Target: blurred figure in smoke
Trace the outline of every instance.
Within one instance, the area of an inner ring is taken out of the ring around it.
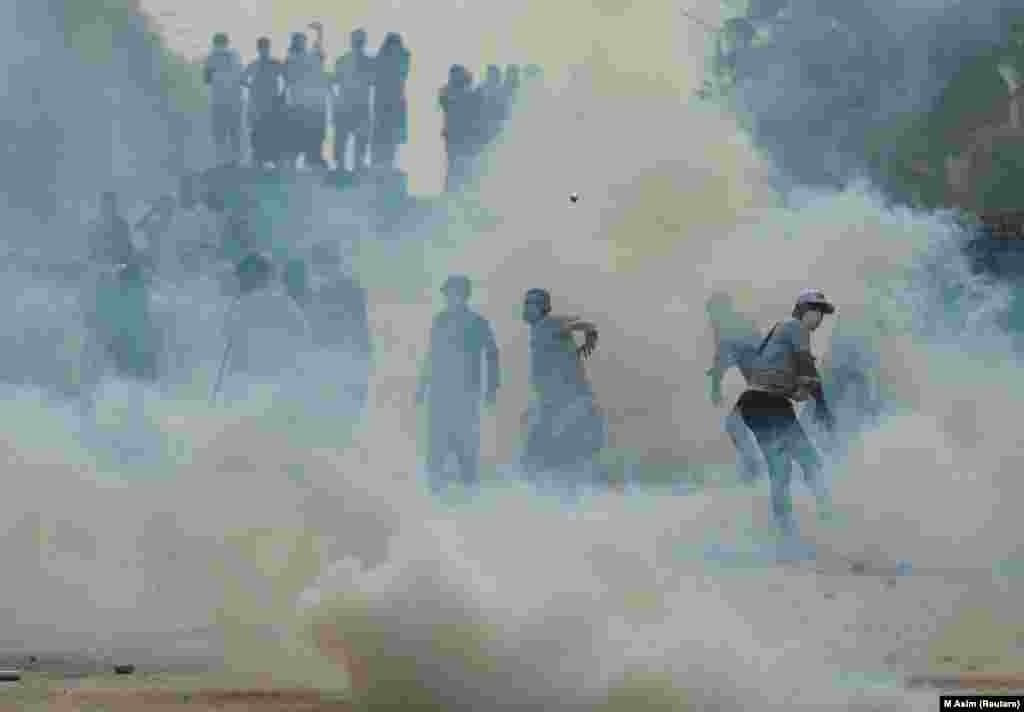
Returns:
[[[531,289],[524,295],[523,318],[530,326],[530,377],[533,399],[524,419],[527,431],[522,463],[528,476],[535,478],[544,473],[550,474],[580,469],[592,472],[596,456],[606,443],[606,424],[585,371],[583,361],[593,353],[598,341],[597,326],[574,317],[552,316],[550,293],[543,289]],[[584,334],[584,344],[578,347],[574,335],[577,331]],[[576,480],[571,477],[567,484],[573,492],[576,488]]]
[[[39,87],[33,87],[31,91],[31,104],[32,117],[27,137],[19,140],[30,146],[33,170],[37,177],[35,181],[28,181],[28,185],[36,189],[32,191],[31,200],[35,215],[42,222],[48,221],[57,214],[59,192],[55,188],[58,179],[64,138],[64,132],[60,124],[44,103],[44,93]],[[19,173],[20,178],[24,179],[25,173]],[[7,158],[16,158],[16,154]]]
[[[406,82],[409,76],[411,65],[411,53],[404,45],[400,34],[388,33],[374,61],[375,68],[373,112],[373,144],[372,161],[374,165],[393,168],[397,159],[398,146],[406,143],[408,135],[407,122]]]
[[[144,235],[146,244],[144,250],[146,260],[163,278],[172,277],[176,279],[181,275],[177,261],[177,251],[173,242],[172,229],[176,214],[177,202],[173,196],[166,195],[159,198],[145,215],[133,226]]]
[[[800,293],[790,319],[776,324],[762,342],[750,371],[749,386],[736,404],[744,421],[754,434],[767,461],[771,483],[771,501],[772,513],[783,539],[784,551],[799,543],[798,528],[792,512],[790,485],[793,460],[800,464],[806,482],[816,496],[820,517],[830,516],[829,500],[821,458],[797,419],[792,403],[814,398],[816,405],[816,413],[828,432],[834,431],[834,422],[825,402],[821,381],[811,351],[811,333],[821,325],[824,315],[834,313],[835,308],[819,290],[805,290]]]
[[[257,158],[257,128],[266,116],[277,107],[284,88],[284,64],[271,56],[271,42],[269,38],[263,37],[257,41],[258,58],[247,66],[242,78],[242,83],[248,90],[248,123],[250,131],[250,141],[253,152],[253,163],[258,167],[267,162],[259,159],[267,157],[265,148]]]
[[[282,273],[282,282],[285,292],[304,313],[312,302],[312,295],[310,287],[308,271],[305,261],[297,258],[287,260]]]
[[[102,193],[99,219],[93,225],[89,233],[88,244],[90,259],[96,264],[105,265],[109,267],[136,262],[136,251],[132,239],[132,231],[128,223],[119,213],[117,193],[109,192]]]
[[[511,64],[506,67],[502,89],[502,93],[504,106],[504,118],[507,119],[517,98],[521,83],[520,65]]]
[[[734,85],[745,76],[747,68],[744,60],[757,34],[756,29],[750,21],[744,18],[732,18],[724,23],[717,39],[716,46],[715,73],[720,84],[728,87]]]
[[[318,21],[309,25],[317,34],[312,50],[307,48],[307,36],[302,33],[293,33],[285,68],[285,74],[290,104],[294,118],[300,152],[307,167],[321,169],[327,166],[323,156],[323,145],[326,135],[326,115],[329,90],[328,80],[324,72],[323,27]]]
[[[1005,83],[1010,97],[1009,126],[1014,129],[1024,129],[1024,20],[1019,20],[1012,23],[1010,30],[1010,37],[1009,50],[1000,58],[997,68],[1000,75]]]
[[[219,259],[232,263],[236,263],[248,254],[269,248],[258,232],[256,222],[258,206],[257,201],[251,196],[242,196],[240,200],[226,209],[218,252]]]
[[[160,346],[158,334],[152,319],[149,292],[144,269],[140,262],[133,261],[101,274],[93,286],[93,292],[87,303],[84,314],[89,340],[83,354],[86,361],[81,368],[86,387],[92,388],[101,381],[110,364],[119,378],[151,382],[157,379]]]
[[[365,30],[357,29],[352,32],[350,38],[350,50],[336,60],[333,83],[334,97],[333,115],[335,130],[334,144],[335,160],[339,171],[346,171],[346,156],[350,136],[353,143],[352,173],[362,173],[367,167],[370,136],[372,128],[371,109],[371,91],[375,77],[373,61],[366,53],[367,34]]]
[[[354,278],[343,271],[341,254],[333,243],[325,242],[314,246],[311,257],[313,272],[311,303],[307,310],[312,328],[313,341],[317,348],[346,357],[347,368],[339,369],[337,377],[343,381],[347,393],[362,409],[365,405],[368,394],[369,375],[372,362],[372,352],[367,293]]]
[[[482,138],[484,146],[493,142],[499,135],[504,118],[505,110],[505,101],[504,86],[500,68],[496,65],[489,65],[486,69],[485,78],[479,89],[482,101],[482,120],[483,134]]]
[[[200,274],[209,258],[212,259],[219,238],[220,226],[218,215],[202,198],[205,191],[201,175],[197,173],[182,176],[179,180],[178,203],[178,218],[175,222],[175,248],[178,253],[178,261],[185,275],[196,276]]]
[[[881,411],[880,375],[880,362],[878,352],[872,336],[864,332],[864,323],[853,324],[844,319],[839,319],[832,333],[827,366],[824,371],[829,400],[833,404],[839,430],[844,434],[856,433],[879,416]]]
[[[367,293],[353,277],[345,273],[342,268],[342,259],[336,247],[331,243],[324,242],[314,246],[312,253],[314,276],[313,289],[314,337],[318,346],[326,348],[344,347],[361,357],[369,358],[371,351]]]
[[[258,167],[272,165],[279,170],[294,165],[301,150],[302,130],[297,118],[290,109],[283,94],[275,97],[267,111],[261,114],[252,134],[253,163]]]
[[[710,399],[715,407],[723,403],[721,387],[724,374],[732,367],[738,367],[748,385],[752,366],[762,339],[756,324],[738,313],[730,296],[726,293],[716,292],[707,300],[706,309],[715,340],[714,363],[706,373],[711,379]],[[764,468],[757,443],[741,417],[738,408],[734,407],[725,420],[725,429],[733,443],[737,453],[737,469],[743,482],[752,483],[762,474]]]
[[[432,489],[437,493],[443,488],[445,480],[444,470],[447,456],[452,453],[457,460],[461,482],[466,486],[475,488],[479,485],[480,401],[482,393],[481,360],[486,360],[487,366],[485,402],[494,406],[500,381],[498,349],[491,324],[468,307],[472,284],[466,276],[454,275],[447,279],[442,288],[447,304],[446,309],[435,317],[431,330],[429,352],[423,365],[416,397],[418,404],[429,398],[429,448],[427,468]]]
[[[222,32],[213,36],[212,49],[204,67],[204,79],[210,90],[212,128],[218,164],[228,164],[240,161],[242,144],[241,139],[244,96],[242,81],[243,69],[240,56],[237,51],[229,46],[229,37]]]
[[[228,399],[242,399],[251,395],[253,386],[264,385],[287,392],[297,385],[302,355],[308,352],[310,330],[305,317],[286,294],[276,287],[271,260],[260,254],[249,254],[236,265],[235,272],[240,293],[227,315],[224,328],[225,347],[221,370],[224,383],[215,385],[214,398],[222,387]]]
[[[445,142],[447,161],[445,188],[446,192],[455,192],[464,188],[472,173],[472,164],[482,140],[483,103],[479,92],[472,88],[472,74],[461,65],[454,65],[450,68],[448,82],[439,92],[439,104],[444,114],[444,121],[442,133]]]

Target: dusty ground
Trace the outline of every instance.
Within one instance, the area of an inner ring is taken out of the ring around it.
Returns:
[[[290,710],[307,712],[334,711],[339,712],[351,709],[347,693],[275,686],[259,676],[246,676],[207,672],[200,674],[144,672],[129,676],[101,673],[71,678],[57,672],[43,673],[27,673],[18,685],[0,688],[0,712],[41,712],[45,710],[131,712],[142,710]]]
[[[999,673],[1023,681],[1015,687],[1024,688],[1024,624],[1018,604],[1024,587],[1019,577],[920,569],[908,576],[893,578],[836,573],[832,575],[732,561],[714,564],[699,560],[681,544],[675,577],[702,575],[737,610],[751,610],[760,640],[782,646],[795,639],[844,671],[836,686],[849,689],[873,687],[905,688],[907,679],[918,674],[942,677]],[[147,641],[138,635],[108,644],[101,655],[95,650],[63,655],[8,647],[7,654],[0,653],[0,669],[20,668],[28,671],[20,683],[0,689],[0,711],[83,710],[350,710],[345,693],[275,688],[267,676],[230,674],[218,670],[218,631],[209,629],[177,637],[191,642],[182,648],[201,652],[158,658],[142,654],[147,647],[168,649],[166,635]],[[657,620],[664,597],[637,595],[622,603],[635,620]],[[940,692],[928,688],[908,694],[926,709]],[[113,663],[135,662],[139,670],[131,676],[111,674]],[[822,529],[815,536],[841,550],[844,537]],[[344,666],[344,655],[335,644],[323,644],[325,654]],[[735,523],[722,522],[726,531]]]

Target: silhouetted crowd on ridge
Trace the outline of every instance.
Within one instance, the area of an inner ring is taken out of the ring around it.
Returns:
[[[264,37],[257,41],[257,58],[246,66],[226,34],[215,34],[203,76],[210,89],[211,118],[217,165],[241,163],[247,138],[254,167],[288,169],[300,164],[325,171],[330,167],[324,151],[329,123],[334,129],[333,163],[339,173],[360,176],[372,167],[394,170],[400,146],[408,142],[408,104],[405,87],[412,67],[412,55],[399,33],[388,33],[375,56],[367,53],[367,33],[360,28],[351,32],[349,49],[334,62],[333,71],[324,69],[327,62],[323,41],[323,25],[313,22],[315,38],[310,47],[306,33],[293,33],[284,61],[273,57],[271,39]],[[475,85],[473,75],[464,65],[452,65],[446,84],[439,90],[439,107],[444,113],[443,135],[447,153],[447,188],[454,191],[465,184],[473,159],[497,139],[510,116],[522,82],[538,79],[542,70],[534,64],[521,71],[517,65],[487,67],[483,81]]]

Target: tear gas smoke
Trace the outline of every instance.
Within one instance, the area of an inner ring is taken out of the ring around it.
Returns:
[[[879,342],[885,380],[897,409],[852,445],[847,462],[835,470],[836,505],[848,526],[814,533],[828,549],[892,552],[917,563],[969,568],[1013,555],[1020,483],[1014,419],[1022,380],[996,322],[1005,294],[970,277],[952,244],[958,232],[949,217],[889,208],[870,185],[778,195],[777,173],[730,113],[688,99],[703,77],[707,39],[666,0],[616,7],[579,1],[557,5],[488,3],[412,5],[339,17],[336,5],[246,6],[273,28],[302,26],[308,16],[403,30],[414,53],[414,127],[428,112],[427,76],[442,80],[451,61],[502,58],[542,62],[565,85],[531,98],[488,161],[475,199],[495,218],[492,230],[473,231],[453,200],[443,240],[426,227],[403,238],[386,272],[364,267],[377,353],[366,420],[350,428],[340,419],[299,420],[261,403],[211,411],[202,401],[220,346],[209,333],[201,349],[195,387],[154,392],[129,384],[109,384],[99,397],[100,424],[84,435],[70,410],[50,404],[29,387],[9,387],[3,440],[14,488],[0,506],[6,579],[5,603],[40,646],[82,642],[102,646],[118,633],[222,626],[227,664],[235,669],[274,670],[282,681],[337,686],[337,668],[316,650],[324,623],[371,662],[370,678],[413,680],[412,699],[453,709],[563,709],[595,704],[632,684],[697,708],[906,709],[907,695],[890,689],[850,691],[837,681],[848,658],[825,651],[843,611],[805,604],[820,595],[807,579],[774,572],[756,582],[715,574],[679,551],[706,542],[732,543],[769,521],[765,494],[714,490],[685,498],[596,498],[574,513],[510,487],[488,491],[474,504],[450,508],[420,492],[412,393],[437,288],[448,273],[465,272],[477,282],[473,303],[494,323],[503,353],[504,383],[483,444],[491,464],[510,460],[526,391],[526,330],[519,320],[519,301],[527,287],[550,287],[558,311],[582,315],[601,327],[602,343],[589,368],[600,400],[611,414],[614,444],[680,470],[728,463],[732,457],[702,376],[711,355],[703,304],[711,289],[726,289],[763,325],[787,315],[799,288],[818,286],[838,305],[839,317],[882,324]],[[791,604],[803,600],[813,623],[800,628]],[[693,11],[717,21],[721,8],[707,1]],[[67,179],[80,194],[95,187],[75,173]],[[817,351],[828,351],[829,326],[815,336]],[[567,189],[588,197],[574,207],[565,203]],[[319,230],[346,217],[332,207]],[[921,617],[910,602],[897,616]],[[12,318],[6,330],[16,336],[23,324]],[[141,129],[163,124],[144,114]]]

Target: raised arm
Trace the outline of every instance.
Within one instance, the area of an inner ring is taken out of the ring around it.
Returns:
[[[315,39],[313,45],[313,50],[319,53],[322,61],[324,54],[323,46],[324,30],[322,23],[318,21],[315,21],[310,24],[310,28],[314,30],[315,34]]]

